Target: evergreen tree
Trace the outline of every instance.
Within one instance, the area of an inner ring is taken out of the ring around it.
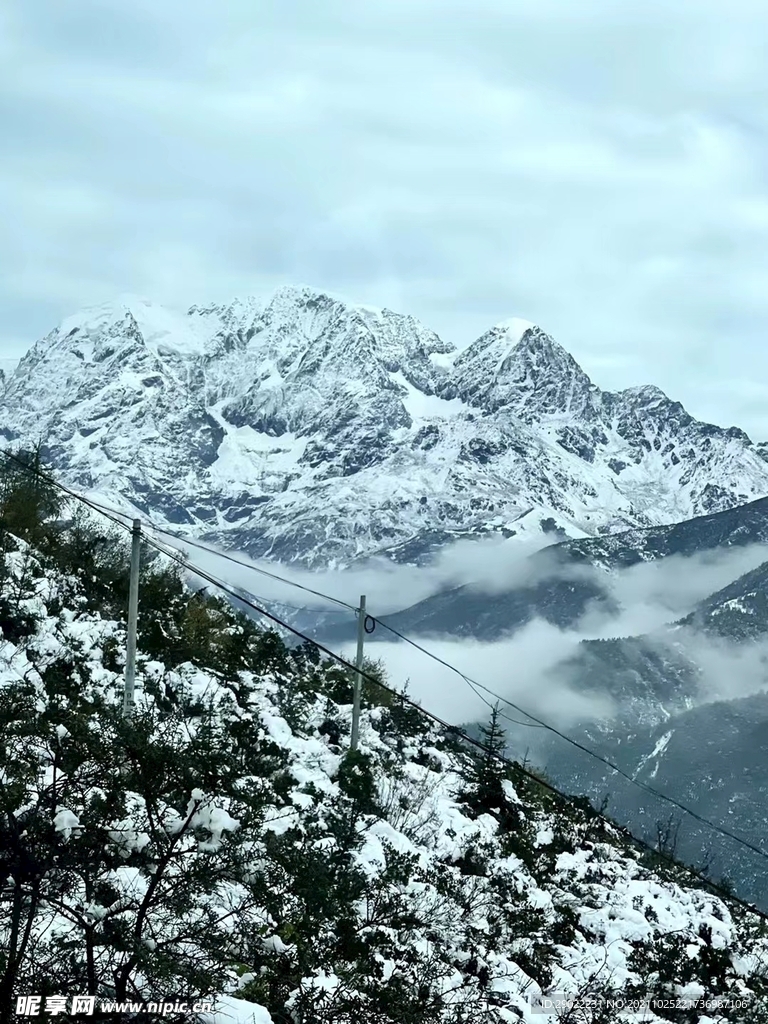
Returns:
[[[0,527],[3,537],[9,534],[38,545],[49,541],[52,533],[51,520],[59,514],[63,506],[62,493],[50,480],[48,467],[44,465],[41,444],[31,449],[21,449],[7,454],[0,453]]]
[[[9,1021],[15,995],[29,990],[44,995],[77,991],[109,999],[196,998],[202,993],[219,990],[231,964],[242,957],[240,937],[228,924],[235,915],[244,929],[265,901],[259,885],[252,883],[249,847],[258,840],[266,792],[261,785],[243,787],[242,780],[253,773],[266,777],[278,767],[271,746],[263,742],[258,721],[238,714],[235,698],[223,688],[196,702],[179,702],[168,714],[147,704],[125,723],[117,700],[106,700],[91,678],[87,655],[74,650],[50,663],[40,675],[40,683],[0,688],[0,873],[4,880],[0,901],[10,925],[1,942],[7,949],[0,961],[0,1022]],[[225,727],[234,718],[238,728]]]
[[[470,785],[465,795],[466,802],[478,813],[502,809],[506,803],[503,784],[508,774],[504,756],[506,748],[505,732],[500,725],[500,708],[498,703],[492,708],[487,724],[480,727],[480,739],[483,749],[475,755],[468,774]]]

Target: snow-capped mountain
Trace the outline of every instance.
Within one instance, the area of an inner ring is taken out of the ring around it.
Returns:
[[[536,326],[515,319],[496,326],[460,353],[411,317],[349,304],[309,288],[282,288],[264,303],[251,299],[174,314],[142,300],[128,299],[70,317],[28,352],[3,388],[0,430],[7,441],[42,440],[53,462],[72,484],[118,501],[118,496],[157,518],[251,554],[312,566],[344,564],[374,554],[417,562],[450,539],[494,533],[540,533],[542,522],[573,537],[673,522],[722,510],[768,494],[768,462],[742,430],[699,423],[653,386],[603,393],[557,343]]]

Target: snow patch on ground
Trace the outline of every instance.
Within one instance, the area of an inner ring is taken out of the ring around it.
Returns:
[[[461,399],[445,399],[435,395],[428,395],[417,389],[406,379],[401,371],[390,373],[391,380],[405,390],[407,395],[402,399],[407,411],[414,421],[438,418],[451,418],[471,410]]]

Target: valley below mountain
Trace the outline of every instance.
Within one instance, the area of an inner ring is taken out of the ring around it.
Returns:
[[[765,810],[768,696],[768,564],[765,543],[768,532],[768,501],[762,500],[669,526],[627,531],[606,537],[561,542],[531,555],[519,573],[521,585],[498,593],[467,585],[449,589],[381,620],[380,640],[397,641],[386,625],[427,645],[448,635],[474,642],[503,643],[514,657],[514,637],[536,622],[575,637],[574,652],[539,674],[539,686],[553,695],[551,709],[537,712],[598,758],[525,720],[517,711],[506,707],[509,753],[527,756],[568,792],[588,794],[599,806],[606,798],[614,816],[652,842],[664,833],[679,857],[731,881],[741,894],[768,908],[764,869],[760,856],[645,788],[650,787],[762,850],[768,833],[768,815]],[[653,630],[635,635],[612,635],[639,588],[659,622]],[[564,726],[556,717],[563,692],[609,709],[600,719],[571,716]],[[328,642],[349,640],[352,626],[337,624],[318,631]],[[502,672],[495,692],[505,697]],[[518,676],[510,665],[508,691]],[[682,615],[680,597],[691,605]]]

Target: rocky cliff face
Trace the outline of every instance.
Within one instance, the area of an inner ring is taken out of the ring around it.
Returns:
[[[768,493],[768,462],[742,431],[699,423],[654,387],[633,388],[616,394],[600,392],[569,354],[539,328],[516,319],[496,326],[460,353],[410,316],[355,306],[307,288],[283,288],[263,304],[251,299],[175,314],[134,298],[72,316],[30,350],[3,386],[0,429],[7,442],[42,439],[56,465],[70,482],[116,500],[118,494],[142,511],[249,554],[313,566],[342,565],[372,553],[415,562],[452,538],[500,532],[540,532],[542,521],[576,538],[628,528],[665,524],[729,508]]]

